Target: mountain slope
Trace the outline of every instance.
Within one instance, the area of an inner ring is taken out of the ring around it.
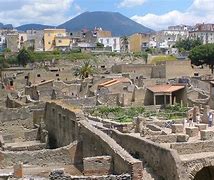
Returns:
[[[5,24],[5,25],[2,23],[0,23],[0,29],[13,29],[13,26],[10,24]]]
[[[21,31],[32,30],[30,29],[37,30],[42,30],[48,28],[54,28],[54,26],[47,25],[37,24],[24,24],[26,25],[22,25],[18,27],[16,27],[17,30]]]
[[[87,12],[83,13],[76,17],[58,26],[58,28],[64,28],[71,31],[78,31],[83,29],[84,28],[91,30],[92,30],[96,27],[100,27],[105,30],[108,30],[112,32],[112,35],[117,36],[130,35],[137,32],[145,32],[143,33],[154,31],[138,23],[119,13],[115,12],[106,12],[98,11],[96,12]]]

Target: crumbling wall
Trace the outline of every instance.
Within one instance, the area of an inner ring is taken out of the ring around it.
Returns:
[[[116,130],[112,130],[110,133],[111,137],[116,140],[117,143],[119,144],[130,153],[135,157],[135,156],[139,158],[144,160],[153,170],[155,174],[164,179],[175,180],[179,180],[184,178],[185,174],[183,174],[183,170],[181,165],[181,161],[179,157],[175,151],[167,149],[168,148],[163,147],[156,143],[154,143],[141,137],[138,137],[133,135],[127,134],[123,134]]]
[[[25,87],[25,95],[29,95],[33,100],[38,100],[44,98],[49,98],[50,100],[53,88],[53,80],[49,80],[51,81],[46,81],[39,84],[33,85],[34,86],[29,86]]]
[[[121,174],[126,173],[131,174],[133,179],[137,180],[142,178],[143,174],[142,170],[142,162],[136,159],[135,159],[129,154],[111,138],[106,134],[99,130],[93,127],[86,121],[81,121],[80,124],[81,127],[80,132],[81,136],[81,140],[83,144],[83,157],[88,157],[99,156],[108,155],[112,157],[112,165],[113,165],[112,169],[113,173],[117,174]]]
[[[4,151],[0,151],[0,168],[11,166],[12,166],[18,162],[22,162],[25,164],[42,166],[40,165],[47,165],[52,163],[54,164],[56,163],[61,164],[59,163],[66,164],[82,164],[82,155],[80,150],[79,150],[81,145],[77,142],[73,142],[73,143],[67,146],[53,150],[47,149],[36,151],[24,151],[20,152]]]
[[[1,124],[10,125],[14,124],[18,126],[23,126],[27,128],[33,128],[33,121],[32,123],[33,114],[30,108],[28,107],[21,107],[23,108],[15,109],[5,109],[1,108],[0,111],[0,122]]]
[[[55,148],[65,146],[78,139],[79,131],[78,125],[78,121],[83,118],[83,116],[82,112],[78,109],[73,108],[70,106],[64,107],[66,106],[61,106],[56,103],[52,102],[47,102],[46,104],[44,116],[44,122],[46,125],[46,130],[48,131],[49,143],[51,147],[51,148]]]
[[[170,145],[170,148],[175,149],[178,153],[179,154],[191,154],[205,152],[214,152],[214,141],[199,141],[197,142],[189,142],[179,143],[175,143]]]
[[[10,93],[7,95],[6,106],[8,108],[19,108],[25,106],[26,104],[21,101],[19,101],[13,98],[11,94]]]
[[[66,103],[66,104],[70,104],[73,105],[71,104],[78,106],[87,106],[92,107],[96,106],[96,102],[97,98],[95,96],[93,97],[79,98],[75,98],[63,99],[62,101]]]
[[[119,94],[117,93],[115,94],[103,94],[99,95],[97,99],[100,104],[105,105],[115,106],[119,105]]]
[[[202,90],[208,93],[210,92],[210,85],[209,81],[203,81],[199,79],[193,78],[191,78],[191,85],[195,88],[201,89]]]
[[[88,121],[84,120],[85,118],[80,110],[73,107],[64,105],[60,102],[54,101],[56,102],[50,102],[46,103],[44,121],[46,125],[49,132],[49,144],[53,143],[53,147],[60,147],[70,143],[76,140],[82,143],[82,149],[81,151],[84,157],[103,156],[107,155],[112,157],[112,168],[113,173],[117,174],[128,173],[132,175],[133,179],[137,180],[142,178],[142,162],[135,159],[130,155],[112,139],[108,135],[97,129],[92,126]]]

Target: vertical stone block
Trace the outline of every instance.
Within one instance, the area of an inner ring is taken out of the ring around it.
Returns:
[[[201,130],[200,135],[201,133],[201,140],[209,140],[213,139],[214,135],[214,132],[209,130]]]
[[[172,124],[171,129],[172,129],[172,133],[183,133],[184,129],[184,128],[183,124]]]
[[[186,130],[186,134],[190,136],[188,137],[193,137],[198,136],[198,131],[199,133],[198,127],[187,127]]]

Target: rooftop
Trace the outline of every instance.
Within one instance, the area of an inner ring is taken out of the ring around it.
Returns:
[[[163,85],[156,85],[148,87],[147,88],[154,93],[169,93],[180,90],[186,87],[182,85],[173,85],[165,84]]]

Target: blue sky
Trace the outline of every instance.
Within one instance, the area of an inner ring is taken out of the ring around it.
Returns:
[[[132,19],[139,23],[149,27],[155,30],[166,29],[170,25],[184,24],[191,25],[204,22],[207,23],[214,23],[214,0],[0,0],[0,22],[5,23],[10,23],[16,26],[23,24],[30,23],[40,23],[44,24],[57,25],[62,23],[74,17],[83,12],[88,11],[110,11],[119,12]]]
[[[178,10],[183,11],[185,10],[192,4],[193,0],[151,0],[143,1],[142,5],[137,5],[132,7],[128,7],[124,6],[124,7],[119,6],[122,1],[118,0],[78,0],[76,1],[84,10],[89,11],[97,11],[101,10],[106,11],[118,11],[125,15],[129,17],[131,17],[137,14],[140,15],[144,15],[148,13],[162,14],[172,10]]]

